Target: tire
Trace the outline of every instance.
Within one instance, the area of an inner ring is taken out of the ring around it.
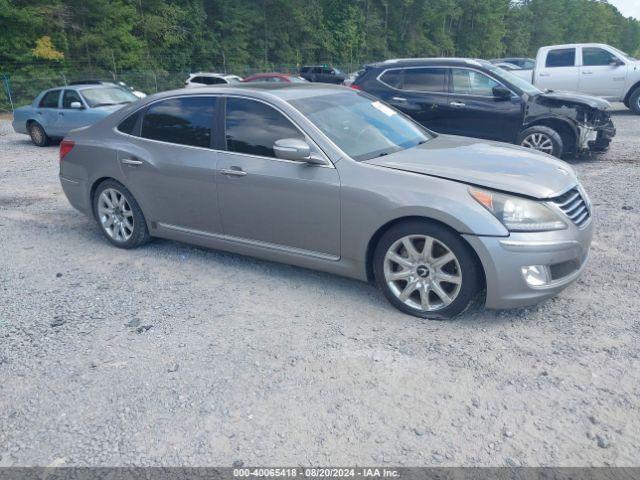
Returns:
[[[632,93],[629,98],[628,105],[628,106],[633,113],[637,115],[640,115],[640,87],[637,87]]]
[[[536,125],[528,128],[521,132],[518,136],[516,143],[521,146],[534,149],[554,156],[560,159],[564,151],[564,147],[562,138],[559,133],[552,129],[552,128],[540,125]]]
[[[432,222],[415,220],[402,223],[391,228],[382,235],[375,248],[373,259],[373,269],[376,282],[389,302],[399,310],[407,314],[423,318],[436,319],[449,319],[464,312],[476,297],[481,287],[481,275],[475,255],[460,235],[442,226]],[[414,249],[414,261],[410,260],[409,249],[405,247],[409,241]],[[428,255],[426,246],[430,238],[431,246]],[[449,253],[453,255],[452,259],[447,261]]]
[[[43,127],[37,122],[33,121],[29,126],[29,134],[34,145],[40,147],[44,147],[49,145],[51,141],[50,137],[46,133]]]
[[[144,215],[137,202],[129,190],[120,183],[112,179],[104,181],[96,188],[93,199],[93,208],[94,216],[103,234],[108,241],[117,247],[125,249],[131,249],[136,248],[150,241],[150,236]]]

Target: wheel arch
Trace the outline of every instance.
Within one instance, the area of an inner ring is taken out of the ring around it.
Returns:
[[[568,153],[573,153],[575,152],[579,136],[575,125],[568,121],[554,117],[542,117],[536,119],[525,125],[523,127],[520,132],[535,126],[544,126],[552,129],[558,133],[562,139],[564,147],[563,156]]]
[[[375,277],[373,267],[373,258],[376,247],[380,239],[385,232],[399,224],[411,221],[423,221],[438,225],[460,236],[460,238],[468,247],[474,258],[479,269],[482,284],[481,289],[486,288],[486,274],[482,263],[476,251],[458,231],[443,221],[424,216],[413,215],[400,217],[389,221],[377,229],[367,244],[365,261],[366,277],[368,282],[375,282]]]
[[[640,81],[638,81],[628,90],[623,100],[623,103],[628,106],[629,101],[631,96],[636,90],[640,88]]]
[[[91,185],[89,193],[89,197],[91,212],[93,217],[96,218],[95,210],[94,205],[94,201],[95,193],[100,184],[108,180],[112,180],[121,183],[119,180],[113,177],[103,176],[96,179]]]

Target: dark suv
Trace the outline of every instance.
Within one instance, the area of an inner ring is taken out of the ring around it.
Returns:
[[[300,69],[300,76],[305,79],[311,82],[319,82],[337,84],[341,84],[346,80],[346,75],[338,69],[328,65],[312,65],[310,66],[305,66]]]
[[[413,59],[391,60],[367,66],[352,84],[352,88],[363,90],[390,104],[436,132],[473,137],[512,143],[539,150],[558,157],[572,156],[586,150],[605,151],[616,132],[610,117],[610,103],[595,97],[571,93],[549,92],[544,93],[526,81],[484,60],[450,59]]]

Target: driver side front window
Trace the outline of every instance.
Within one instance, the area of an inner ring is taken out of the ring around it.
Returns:
[[[452,69],[453,85],[453,93],[458,94],[493,97],[493,88],[501,85],[499,83],[486,75],[478,71],[465,69],[457,69]]]

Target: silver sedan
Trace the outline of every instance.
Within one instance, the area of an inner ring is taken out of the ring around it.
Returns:
[[[128,106],[89,128],[73,131],[60,145],[60,180],[71,205],[95,219],[108,241],[120,248],[136,248],[157,236],[330,272],[377,284],[389,301],[401,311],[424,318],[449,318],[462,312],[476,299],[482,299],[488,308],[508,308],[528,305],[553,296],[577,278],[586,264],[593,227],[592,209],[588,198],[569,165],[531,149],[430,132],[389,106],[363,93],[337,86],[250,84],[165,92]]]

